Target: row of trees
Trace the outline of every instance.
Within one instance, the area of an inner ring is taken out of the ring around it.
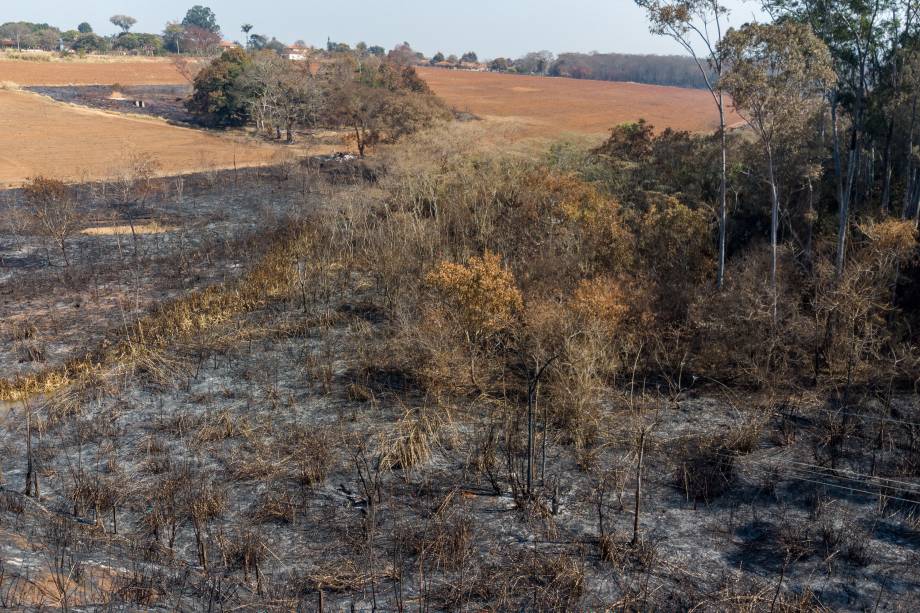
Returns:
[[[517,59],[499,57],[488,62],[489,70],[510,73],[612,81],[625,81],[685,87],[704,88],[706,80],[693,58],[671,54],[667,56],[611,53],[564,53],[557,56],[549,51],[530,52]],[[474,53],[463,56],[460,61],[476,61]],[[452,56],[446,61],[457,61],[456,57]]]
[[[213,12],[208,6],[196,5],[189,9],[182,21],[171,21],[167,23],[162,34],[131,32],[138,21],[130,15],[120,14],[113,15],[109,21],[122,31],[112,36],[101,36],[94,32],[90,24],[84,21],[74,30],[63,31],[50,25],[25,22],[9,22],[0,26],[0,38],[12,40],[17,49],[34,49],[52,51],[67,49],[78,52],[91,52],[102,53],[114,50],[124,52],[152,55],[168,52],[204,54],[214,52],[220,43],[220,28]]]
[[[559,54],[557,59],[551,63],[547,72],[551,76],[612,81],[624,81],[684,87],[701,88],[705,87],[705,81],[694,61],[690,58],[685,56],[638,55],[610,53],[593,53],[589,54],[575,53]]]
[[[62,35],[61,31],[57,28],[44,23],[21,22],[7,22],[0,25],[0,39],[8,39],[18,50],[27,49],[56,50],[59,46]],[[88,27],[88,23],[80,25]]]
[[[363,157],[367,148],[381,142],[396,139],[449,114],[411,66],[402,65],[390,59],[353,53],[339,53],[332,62],[323,63],[316,72],[309,62],[289,61],[270,51],[247,51],[231,48],[196,75],[193,94],[186,106],[203,124],[213,127],[226,127],[252,124],[261,132],[292,142],[298,131],[320,127],[348,130],[359,152]]]

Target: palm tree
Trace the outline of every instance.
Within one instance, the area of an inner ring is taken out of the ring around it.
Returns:
[[[249,36],[248,38],[249,33],[253,27],[253,25],[248,23],[244,23],[241,27],[241,31],[244,33],[244,37],[245,45],[248,50],[249,47]]]

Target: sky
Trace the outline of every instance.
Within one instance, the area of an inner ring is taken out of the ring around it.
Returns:
[[[476,51],[481,58],[518,57],[527,52],[546,49],[558,54],[565,51],[676,54],[681,50],[671,39],[650,35],[643,11],[631,0],[464,0],[460,2],[429,0],[95,0],[0,0],[0,23],[8,21],[46,22],[64,30],[74,28],[82,21],[88,21],[97,33],[110,34],[118,31],[108,20],[112,14],[127,14],[138,19],[134,31],[161,32],[167,20],[180,20],[192,4],[203,3],[214,11],[226,39],[241,40],[240,24],[253,23],[253,32],[274,36],[287,44],[299,39],[323,47],[328,37],[337,42],[379,44],[389,49],[404,40],[429,56],[440,50],[446,54]],[[731,10],[730,19],[736,25],[762,17],[755,2],[724,0]]]

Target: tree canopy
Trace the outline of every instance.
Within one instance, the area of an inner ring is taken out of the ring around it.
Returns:
[[[196,27],[212,33],[218,33],[220,29],[214,12],[208,7],[200,5],[196,5],[188,10],[182,21],[182,25],[186,27]]]
[[[136,24],[137,20],[129,15],[117,14],[110,17],[110,22],[121,29],[125,34]]]

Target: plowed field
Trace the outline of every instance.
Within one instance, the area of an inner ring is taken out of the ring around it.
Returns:
[[[55,102],[39,95],[23,92],[0,90],[0,186],[18,185],[31,176],[42,175],[71,180],[104,178],[119,173],[132,155],[139,154],[157,161],[161,173],[170,174],[209,169],[259,165],[270,162],[279,154],[280,148],[247,140],[169,125],[165,121],[99,111]]]
[[[419,72],[435,92],[457,110],[471,113],[485,119],[518,122],[525,134],[533,136],[553,136],[568,132],[591,134],[605,133],[615,125],[643,118],[659,129],[670,128],[699,132],[712,130],[718,126],[718,114],[708,91],[641,84],[458,71],[436,68],[420,68]],[[733,114],[727,118],[730,125],[741,119]]]

